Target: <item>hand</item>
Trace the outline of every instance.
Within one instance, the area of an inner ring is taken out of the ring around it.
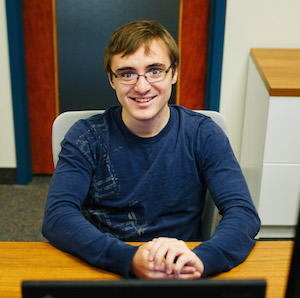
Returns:
[[[154,269],[157,270],[165,263],[165,270],[166,274],[174,274],[175,278],[191,279],[195,278],[199,278],[202,274],[204,270],[204,266],[202,262],[195,253],[190,250],[184,241],[173,238],[168,238],[160,237],[162,238],[153,239],[151,247],[149,254],[148,260],[154,262]],[[166,260],[163,262],[164,258]]]
[[[182,279],[192,279],[199,278],[203,272],[204,268],[202,261],[198,258],[196,254],[191,251],[184,242],[173,238],[157,238],[141,246],[140,246],[133,259],[132,264],[132,272],[139,278],[164,279],[169,279],[173,278]]]
[[[157,270],[154,270],[154,262],[149,262],[148,257],[149,259],[149,252],[151,248],[152,244],[151,240],[150,242],[147,243],[140,246],[137,251],[133,258],[131,267],[131,271],[134,275],[140,279],[165,279],[167,276],[164,265],[160,266],[162,267]]]

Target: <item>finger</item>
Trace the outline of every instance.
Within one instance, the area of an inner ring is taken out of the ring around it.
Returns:
[[[154,255],[149,258],[154,261],[155,269],[159,269],[160,265],[164,258],[166,258],[166,273],[171,275],[172,271],[172,267],[175,260],[186,248],[184,250],[182,247],[182,243],[178,239],[170,238],[158,238],[154,245],[153,246],[150,253]]]
[[[180,274],[182,270],[185,266],[192,266],[196,268],[197,270],[197,268],[195,265],[195,260],[199,259],[198,258],[192,251],[188,250],[186,250],[180,255],[178,257],[175,264],[174,269],[174,274]]]
[[[175,278],[183,280],[193,279],[197,279],[201,277],[201,273],[198,271],[193,272],[195,273],[187,274],[179,274],[179,276],[175,277]]]
[[[148,259],[150,261],[154,261],[156,253],[156,251],[157,251],[159,247],[159,243],[157,243],[157,239],[154,239],[150,242],[152,243],[148,246],[150,247]]]
[[[148,260],[153,262],[156,257],[157,252],[164,243],[170,242],[174,239],[161,237],[159,238],[154,238],[151,242],[151,248],[149,254]]]
[[[184,273],[180,274],[177,276],[174,275],[176,274],[166,274],[165,272],[157,271],[150,271],[147,278],[152,279],[180,279],[184,280],[191,279],[196,279],[202,276],[201,275],[198,271],[197,271],[190,273]]]
[[[180,274],[189,274],[194,273],[198,270],[193,266],[186,265],[188,266],[184,266],[181,271]]]
[[[182,270],[182,272],[178,275],[173,274],[175,273],[169,274],[168,275],[165,271],[165,267],[164,266],[165,262],[163,262],[161,266],[160,270],[154,270],[153,266],[150,265],[148,268],[148,272],[146,276],[144,276],[144,278],[153,279],[185,279],[183,280],[192,279],[196,279],[201,277],[201,275],[199,271],[197,271],[195,267],[191,266],[185,266]]]
[[[174,246],[170,247],[166,256],[166,269],[167,273],[171,274],[171,269],[174,263],[176,264],[175,267],[175,274],[177,274],[181,273],[182,268],[186,265],[189,260],[187,258],[191,251],[190,250],[183,241],[179,240],[178,240]],[[179,258],[180,260],[178,264],[178,262]]]
[[[170,277],[166,274],[165,269],[165,262],[162,262],[161,266],[158,271],[154,269],[154,262],[149,262],[148,265],[148,269],[147,278],[150,279],[167,279],[174,278],[174,275]]]
[[[150,251],[153,246],[154,242],[152,241],[148,241],[145,245],[147,249],[149,252],[150,254]]]
[[[190,266],[195,268],[196,270],[196,271],[200,272],[200,274],[201,276],[204,269],[204,267],[202,261],[200,260],[194,252],[190,251],[189,253],[184,254],[179,257],[178,258],[174,266],[174,274],[177,275],[181,273],[183,269],[183,268],[188,267]]]
[[[189,265],[187,265],[183,267],[180,273],[181,274],[189,274],[193,273],[197,271],[196,267]],[[160,271],[165,272],[170,275],[173,274],[174,274],[174,270],[175,264],[172,265],[171,269],[171,273],[167,273],[166,266],[166,262],[162,262],[161,266],[159,270]]]
[[[176,249],[172,248],[174,249],[169,249],[165,258],[165,262],[166,272],[167,274],[171,274],[173,271],[175,260],[178,257]]]
[[[193,279],[197,279],[201,277],[201,273],[198,271],[193,272],[189,273],[182,273],[177,276],[174,275],[176,274],[167,274],[163,272],[159,272],[155,271],[157,272],[152,272],[152,274],[150,278],[155,279],[177,279],[184,280]]]
[[[149,274],[148,278],[151,279],[174,279],[174,274],[173,276],[169,275],[164,272],[158,271],[151,271]]]
[[[168,245],[164,244],[161,244],[156,252],[154,259],[154,269],[157,270],[161,267],[162,263],[165,263],[164,260],[165,257],[167,256],[169,248]]]
[[[175,276],[178,276],[182,271],[182,270],[186,265],[186,264],[190,262],[190,259],[187,254],[184,254],[178,257],[174,266],[173,273],[174,271]]]

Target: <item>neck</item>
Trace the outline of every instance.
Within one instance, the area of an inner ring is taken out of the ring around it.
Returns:
[[[122,112],[122,117],[123,121],[128,129],[137,136],[146,138],[147,137],[151,137],[155,136],[160,133],[160,132],[167,124],[169,120],[170,116],[170,109],[167,105],[166,108],[164,112],[162,113],[165,115],[157,115],[154,119],[140,120],[129,117],[124,116],[124,108]]]

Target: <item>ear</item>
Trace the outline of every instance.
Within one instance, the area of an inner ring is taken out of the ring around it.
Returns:
[[[111,75],[112,74],[108,73],[107,74],[109,81],[110,84],[113,89],[115,89],[115,86],[113,82],[112,81]]]
[[[175,84],[177,81],[178,73],[178,69],[176,66],[176,68],[173,75],[172,80],[172,84]]]

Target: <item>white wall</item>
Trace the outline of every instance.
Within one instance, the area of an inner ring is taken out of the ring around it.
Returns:
[[[13,120],[12,101],[10,79],[10,68],[9,64],[8,43],[7,36],[6,13],[5,0],[0,0],[0,168],[16,168],[16,159],[15,144],[14,127]]]
[[[243,122],[249,54],[251,48],[300,48],[300,0],[227,0],[223,64],[221,91],[220,112],[226,117],[229,127],[229,136],[232,146],[237,157],[239,159],[241,146]]]

